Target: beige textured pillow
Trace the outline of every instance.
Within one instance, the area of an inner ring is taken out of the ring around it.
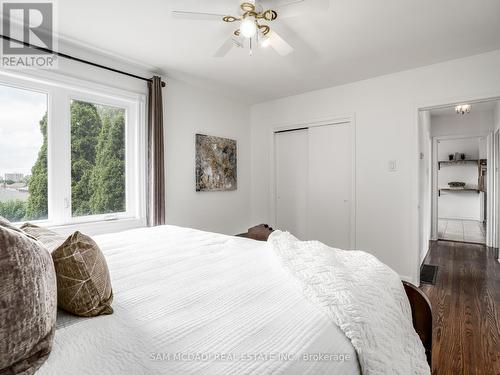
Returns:
[[[23,231],[16,227],[7,219],[1,216],[0,217],[0,226],[13,230],[17,232],[23,233]]]
[[[57,307],[56,278],[53,264],[50,254],[42,245],[15,229],[9,228],[9,222],[3,220],[0,226],[0,374],[33,374],[43,363],[47,358],[51,350],[55,327]]]
[[[29,223],[25,223],[20,227],[22,231],[26,233],[41,242],[49,251],[51,253],[61,245],[63,244],[67,237],[60,235],[57,233],[46,228],[42,227]]]
[[[57,285],[58,307],[76,315],[88,317],[113,313],[111,306],[113,297],[109,273],[105,258],[98,246],[90,237],[77,231],[65,240],[63,244],[52,252],[52,256],[57,276]]]
[[[77,232],[67,238],[48,229],[29,223],[21,225],[22,230],[42,243],[52,254],[56,271],[57,279],[58,307],[76,315],[89,317],[104,314],[109,314],[113,312],[111,305],[113,299],[109,273],[105,259],[97,244],[87,235]]]

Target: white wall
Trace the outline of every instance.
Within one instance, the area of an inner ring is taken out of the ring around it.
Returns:
[[[498,248],[498,243],[500,236],[500,219],[499,221],[500,213],[500,208],[498,204],[500,201],[500,176],[498,172],[498,165],[496,165],[496,177],[493,183],[496,187],[496,196],[493,197],[497,203],[496,207],[494,209],[493,215],[496,222],[491,223],[495,226],[497,236],[495,244]],[[494,122],[495,134],[500,128],[500,101],[498,99],[494,109]],[[500,263],[500,252],[496,254],[498,254],[498,260]],[[500,155],[500,150],[496,150]],[[496,159],[493,163],[497,163]],[[500,145],[496,145],[499,147],[500,149]]]
[[[170,78],[164,91],[165,118],[166,206],[166,219],[168,224],[172,224],[228,234],[244,233],[250,225],[250,144],[249,106],[240,103],[180,81]],[[195,133],[200,133],[230,138],[237,140],[237,164],[238,185],[237,190],[224,192],[195,192]]]
[[[138,93],[147,94],[147,86],[145,81],[140,80],[99,68],[62,58],[58,58],[58,64],[57,69],[51,70],[47,70],[48,74],[52,72],[83,80]],[[59,50],[67,54],[106,66],[148,78],[153,75],[154,67],[126,60],[122,60],[98,50],[94,50],[91,46],[74,44],[73,42],[66,42],[63,40],[59,40]]]
[[[358,248],[367,250],[392,267],[401,275],[416,282],[418,277],[419,254],[418,241],[418,157],[417,138],[418,108],[496,96],[500,95],[500,50],[497,51],[349,84],[315,91],[254,105],[251,110],[252,142],[252,222],[267,222],[271,219],[270,208],[270,132],[277,124],[306,123],[314,119],[334,118],[354,113],[356,118],[356,179],[357,183],[356,228],[356,242]],[[396,160],[398,171],[388,172],[388,160]]]
[[[439,140],[438,149],[438,160],[443,161],[449,160],[449,155],[451,154],[456,155],[454,153],[465,154],[465,159],[470,160],[477,160],[479,157],[479,151],[480,139],[484,139],[486,137],[459,137],[461,138],[443,139]]]
[[[441,195],[438,199],[438,214],[440,219],[463,220],[469,220],[482,221],[481,216],[482,212],[481,207],[482,195],[473,191],[453,192],[446,191],[441,193]]]
[[[487,137],[480,137],[479,140],[479,159],[487,159]]]

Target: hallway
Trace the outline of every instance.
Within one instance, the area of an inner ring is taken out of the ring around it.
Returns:
[[[467,242],[485,244],[486,230],[484,223],[472,220],[463,220],[439,219],[438,228],[438,239],[453,241]]]

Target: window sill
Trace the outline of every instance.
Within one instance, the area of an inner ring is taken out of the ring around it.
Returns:
[[[82,232],[91,236],[109,233],[113,233],[146,226],[146,220],[137,218],[122,218],[124,219],[108,220],[103,220],[77,223],[73,223],[62,225],[46,226],[51,230],[64,235],[69,235],[76,231]]]

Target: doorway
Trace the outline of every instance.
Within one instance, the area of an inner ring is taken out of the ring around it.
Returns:
[[[424,258],[432,241],[446,241],[478,243],[493,247],[497,247],[498,225],[498,170],[500,114],[500,101],[495,99],[466,103],[459,103],[435,107],[431,107],[419,110],[418,148],[419,152],[419,235],[420,263]]]
[[[447,136],[434,138],[437,158],[437,168],[434,173],[437,185],[437,239],[451,241],[486,244],[487,204],[487,186],[486,182],[488,162],[486,136]]]

